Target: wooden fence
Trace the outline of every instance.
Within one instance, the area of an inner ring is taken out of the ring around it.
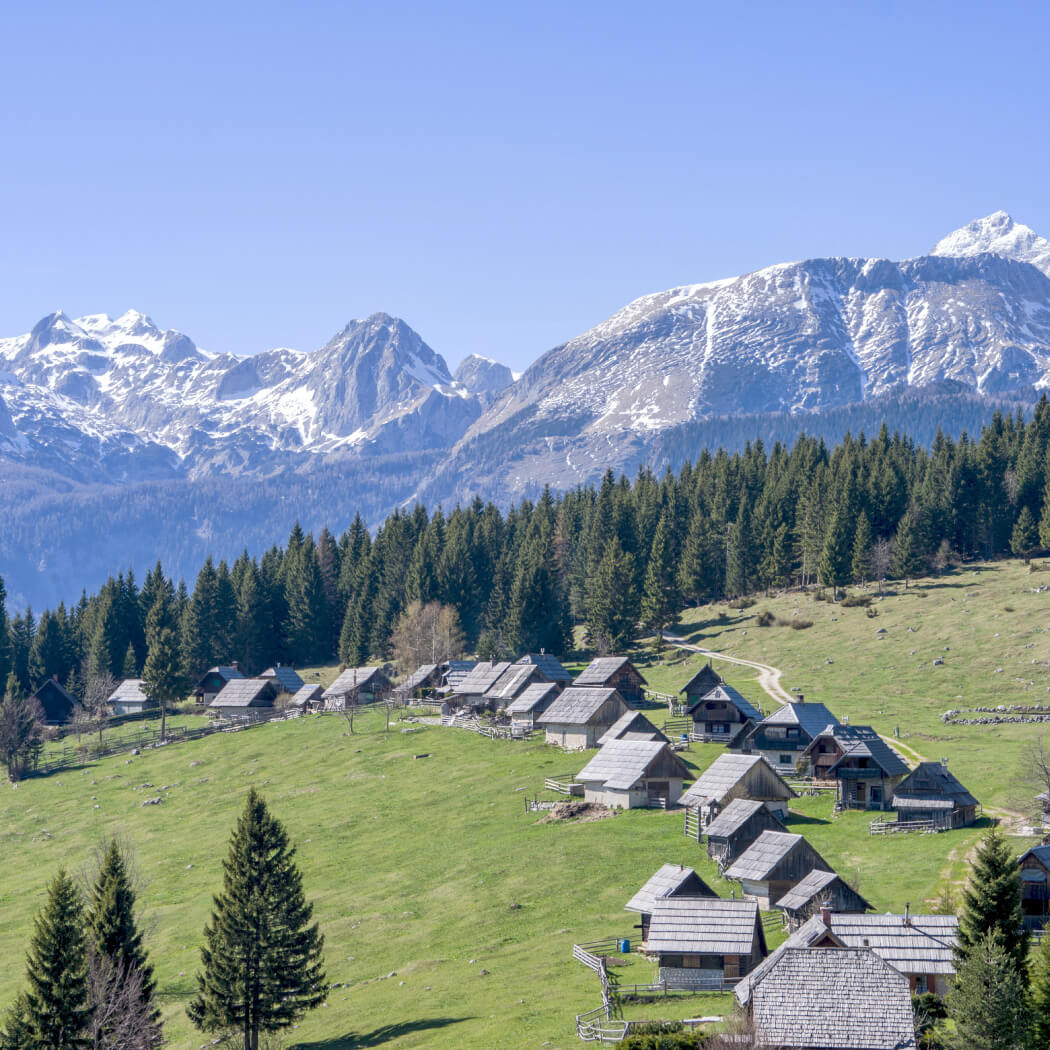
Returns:
[[[916,832],[925,833],[934,833],[939,830],[933,820],[896,821],[887,821],[880,819],[869,823],[869,835]]]
[[[545,790],[569,796],[582,796],[584,792],[584,785],[575,781],[575,774],[558,774],[545,778]]]

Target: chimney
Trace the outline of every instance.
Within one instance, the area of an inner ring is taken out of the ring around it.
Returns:
[[[906,902],[903,924],[906,926],[911,926],[910,911],[910,902]]]
[[[820,913],[823,924],[830,929],[831,926],[831,916],[832,912],[829,905],[826,904],[821,906]]]
[[[237,660],[233,660],[232,662],[231,660],[231,667],[235,670],[239,669],[238,668],[238,662]]]
[[[805,703],[805,698],[803,693],[797,693],[797,701],[800,705]]]
[[[57,673],[53,673],[53,681],[58,682],[58,677]]]

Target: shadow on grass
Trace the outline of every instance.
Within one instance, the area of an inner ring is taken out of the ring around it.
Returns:
[[[789,814],[785,823],[786,827],[798,824],[813,825],[826,825],[832,822],[828,819],[815,817],[804,815],[789,809]]]
[[[447,1017],[425,1018],[385,1025],[365,1033],[351,1033],[323,1040],[295,1044],[296,1050],[355,1050],[359,1048],[379,1047],[391,1041],[413,1033],[443,1028],[473,1019],[470,1015],[463,1017]]]

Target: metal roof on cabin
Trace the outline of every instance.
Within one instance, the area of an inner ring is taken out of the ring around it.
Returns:
[[[568,683],[572,681],[572,676],[556,657],[551,654],[544,653],[536,654],[528,653],[515,662],[520,665],[534,665],[540,668],[546,678],[553,682]]]
[[[275,679],[286,693],[295,694],[304,683],[300,675],[290,666],[274,666],[264,671],[259,677]]]
[[[646,942],[647,951],[654,953],[736,955],[750,956],[755,942],[758,907],[755,901],[665,896],[654,901],[651,920]]]
[[[542,670],[535,665],[512,664],[504,672],[483,694],[486,699],[503,700],[512,700],[529,685],[538,671],[542,674]]]
[[[272,697],[275,687],[270,679],[256,678],[240,678],[228,682],[211,703],[210,707],[249,707],[265,693],[270,692],[270,704],[264,702],[255,706],[272,706]]]
[[[731,836],[737,831],[757,812],[765,808],[765,803],[757,800],[741,799],[733,799],[726,806],[706,828],[705,833],[708,837],[723,838]]]
[[[751,1014],[758,1042],[765,1046],[803,1047],[807,1050],[909,1050],[917,1046],[910,986],[906,977],[872,951],[857,948],[789,949],[783,951],[751,986]]]
[[[710,701],[719,701],[731,704],[746,718],[761,721],[763,717],[762,712],[733,687],[723,683],[714,687],[701,695],[696,696],[693,702],[687,706],[687,712],[692,712],[699,706]]]
[[[792,702],[784,705],[766,718],[759,724],[769,726],[777,725],[800,726],[810,737],[815,737],[829,726],[840,725],[839,721],[823,703],[801,702]]]
[[[720,803],[759,763],[764,763],[767,768],[765,772],[783,787],[782,795],[785,800],[796,796],[794,791],[761,755],[723,754],[715,760],[681,797],[679,804],[685,806],[701,805],[709,799]]]
[[[801,835],[766,830],[739,857],[725,873],[727,878],[745,879],[755,881],[764,881],[774,869],[780,863],[794,850],[807,841]]]
[[[664,758],[673,767],[678,766],[677,776],[688,777],[688,769],[677,755],[662,741],[615,740],[604,745],[585,767],[581,770],[576,779],[581,782],[601,782],[607,788],[615,790],[628,790],[644,777],[649,769],[657,759]]]
[[[819,739],[832,739],[843,749],[843,756],[835,763],[835,767],[846,758],[868,757],[876,762],[887,776],[894,776],[909,773],[909,768],[896,752],[886,743],[871,726],[843,725],[839,724],[826,727],[812,742],[807,754]]]
[[[560,688],[559,684],[554,682],[545,682],[543,683],[533,683],[526,687],[506,709],[508,714],[525,714],[536,711],[537,706],[543,705],[544,701],[551,700],[558,695]]]
[[[669,742],[667,736],[660,730],[641,712],[633,710],[629,710],[622,715],[598,740],[599,747],[616,739],[645,739]]]
[[[511,665],[507,662],[493,662],[487,661],[478,663],[475,667],[462,678],[454,690],[455,695],[476,695],[480,696],[487,692]]]
[[[648,914],[652,913],[654,904],[657,899],[672,895],[692,879],[698,879],[707,896],[713,898],[717,896],[697,874],[693,868],[675,864],[667,863],[662,866],[635,894],[625,906],[625,910]]]
[[[368,684],[371,679],[381,670],[375,666],[354,668],[345,669],[324,692],[324,697],[337,697],[344,696]]]
[[[898,809],[898,800],[902,801],[906,799],[928,801],[939,799],[949,800],[955,806],[966,807],[979,805],[978,801],[961,783],[947,767],[940,762],[923,762],[897,785],[894,793],[893,806]]]
[[[798,910],[808,905],[836,881],[841,881],[840,876],[833,872],[814,869],[774,904],[775,907],[787,910]],[[871,905],[858,893],[860,899],[870,909]],[[851,892],[856,893],[851,887]]]
[[[604,685],[610,677],[619,671],[629,663],[639,676],[643,684],[648,684],[627,657],[610,656],[593,658],[574,680],[574,685],[581,686],[597,686]]]
[[[141,679],[131,678],[122,681],[109,697],[107,702],[111,704],[117,702],[146,704],[150,703],[148,696],[143,692]]]
[[[618,691],[612,688],[585,688],[570,686],[564,690],[554,703],[543,714],[538,721],[543,724],[559,724],[588,725],[607,702],[615,697],[619,697]]]

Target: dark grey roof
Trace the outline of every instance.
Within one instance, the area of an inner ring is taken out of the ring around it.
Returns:
[[[525,714],[545,710],[560,692],[560,684],[552,682],[545,682],[541,683],[534,683],[526,687],[506,709],[508,714]]]
[[[238,668],[231,666],[216,666],[211,668],[202,675],[200,681],[209,675],[216,673],[226,682],[236,679],[242,679],[246,677]]]
[[[823,899],[828,899],[824,895],[833,884],[842,879],[835,872],[814,869],[775,903],[775,907],[791,911],[796,911]],[[855,894],[868,907],[872,906],[859,894]],[[857,893],[850,888],[851,893]]]
[[[223,707],[266,707],[273,706],[275,687],[271,680],[262,678],[242,678],[229,681],[216,696],[209,706],[218,708]]]
[[[483,694],[485,698],[497,701],[513,700],[534,680],[537,673],[543,674],[541,670],[534,665],[511,664]]]
[[[648,914],[652,913],[654,904],[657,899],[675,895],[685,888],[692,888],[692,892],[683,895],[716,898],[715,894],[692,868],[676,864],[664,864],[638,891],[625,906],[625,910]],[[696,892],[698,883],[700,892]]]
[[[294,694],[289,702],[290,706],[302,706],[307,703],[316,701],[322,698],[323,692],[321,685],[316,684],[305,684]]]
[[[396,688],[399,693],[408,694],[418,688],[430,678],[439,667],[435,664],[429,665],[421,665]]]
[[[607,788],[617,790],[628,790],[642,778],[657,760],[663,760],[664,769],[670,768],[673,772],[661,772],[661,778],[676,776],[684,778],[689,775],[688,769],[679,757],[662,741],[615,740],[604,745],[577,776],[579,782],[601,782]]]
[[[776,725],[799,726],[811,737],[815,737],[830,725],[840,725],[839,721],[823,703],[801,702],[793,702],[786,704],[763,720],[762,725]]]
[[[143,692],[141,679],[131,678],[122,681],[108,698],[108,703],[112,704],[117,702],[126,703],[134,703],[149,705],[150,701],[147,695]]]
[[[716,686],[724,684],[724,679],[714,669],[709,661],[694,674],[692,678],[680,688],[678,692],[685,692],[695,685],[703,690],[702,695]]]
[[[923,762],[896,786],[893,801],[894,808],[939,808],[934,804],[938,800],[948,803],[943,808],[978,806],[978,801],[941,762]]]
[[[879,766],[887,776],[895,776],[908,773],[909,768],[895,751],[894,752],[872,727],[840,724],[827,726],[813,741],[807,751],[812,750],[813,745],[821,738],[834,740],[843,750],[843,755],[839,762],[847,758],[869,758]]]
[[[666,896],[654,900],[651,920],[646,943],[648,952],[680,954],[750,955],[754,947],[758,909],[755,901]]]
[[[1050,845],[1041,845],[1030,848],[1018,858],[1018,864],[1031,854],[1043,867],[1050,871]]]
[[[259,677],[268,678],[273,678],[286,693],[295,694],[304,684],[303,679],[292,667],[288,666],[277,665],[264,671]]]
[[[667,736],[654,725],[643,713],[633,710],[628,710],[597,740],[600,746],[617,739],[654,740],[664,742],[669,742]]]
[[[574,685],[581,686],[597,686],[604,685],[612,675],[631,662],[628,657],[611,656],[594,658],[580,673],[574,681]],[[634,668],[639,675],[643,684],[647,684],[643,676]]]
[[[807,1050],[911,1050],[916,1044],[909,980],[871,950],[851,948],[788,949],[782,952],[751,985],[751,1012],[757,1039],[763,1046],[798,1047]]]
[[[705,833],[710,837],[722,838],[731,836],[741,827],[757,812],[765,807],[765,803],[760,801],[744,799],[732,799],[713,821],[708,824]]]
[[[955,973],[953,950],[958,936],[958,918],[953,915],[910,915],[888,914],[832,913],[830,927],[834,935],[849,947],[868,947],[904,974],[920,973],[950,975]],[[818,914],[804,924],[820,931],[817,923],[824,925]]]
[[[726,877],[756,881],[765,881],[777,866],[794,850],[806,841],[803,836],[786,832],[767,831],[762,833],[740,856],[726,872]]]
[[[582,688],[573,686],[565,689],[553,704],[540,717],[537,721],[543,724],[557,724],[588,725],[603,706],[613,698],[619,698],[624,707],[626,706],[616,690],[611,688]]]
[[[369,685],[380,672],[380,668],[375,666],[351,668],[344,670],[324,692],[324,697],[341,697],[346,696]]]
[[[680,804],[684,806],[702,805],[706,800],[719,803],[761,763],[765,768],[761,771],[776,783],[779,789],[782,784],[782,795],[784,799],[796,797],[795,793],[761,755],[723,754],[715,760],[681,797]]]
[[[534,654],[530,653],[523,656],[516,662],[520,664],[529,664],[537,666],[548,680],[554,682],[568,683],[572,681],[572,676],[556,657],[546,653]]]
[[[713,700],[725,702],[733,705],[745,718],[760,722],[763,717],[762,712],[734,688],[725,684],[721,684],[696,697],[687,707],[687,711],[692,712],[700,705]]]
[[[509,662],[495,662],[488,661],[479,663],[461,679],[454,689],[454,694],[465,696],[474,695],[481,696],[491,688],[507,669],[511,666]]]
[[[477,665],[477,661],[459,660],[450,660],[445,665],[444,685],[454,692],[465,678]]]

